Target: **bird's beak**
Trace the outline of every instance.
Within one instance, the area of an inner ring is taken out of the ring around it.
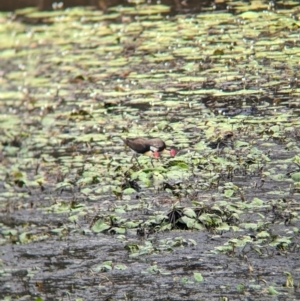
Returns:
[[[176,150],[175,149],[171,149],[170,151],[170,155],[173,157],[175,157],[176,154]]]
[[[176,154],[176,150],[172,148],[173,149],[165,149],[161,152],[159,153],[163,154],[167,154],[171,156],[172,157],[174,157]]]
[[[160,155],[158,151],[154,151],[153,154],[154,159],[155,158],[159,158]]]

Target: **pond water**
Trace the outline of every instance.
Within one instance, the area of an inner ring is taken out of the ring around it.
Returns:
[[[0,14],[0,143],[0,241],[1,247],[0,276],[0,300],[296,300],[300,299],[299,230],[300,159],[299,155],[300,124],[299,117],[299,15],[297,6],[276,10],[274,6],[258,1],[249,6],[237,2],[234,13],[210,10],[194,15],[169,15],[170,7],[162,5],[140,5],[128,8],[118,6],[109,9],[106,13],[86,8],[40,12],[30,8],[20,11],[16,15],[4,13]],[[131,161],[132,153],[124,146],[122,138],[137,137],[159,137],[179,151],[175,158],[163,154],[159,159],[143,156]]]

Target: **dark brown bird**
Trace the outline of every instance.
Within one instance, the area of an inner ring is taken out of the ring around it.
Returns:
[[[162,139],[158,138],[146,138],[138,137],[136,138],[129,138],[123,139],[124,143],[128,146],[134,151],[139,154],[152,154],[155,158],[159,157],[160,153],[162,153],[166,151],[168,151],[171,156],[175,156],[176,154],[176,150],[172,148],[170,149],[167,148],[165,143]]]

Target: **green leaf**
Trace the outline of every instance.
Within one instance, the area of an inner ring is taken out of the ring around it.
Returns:
[[[111,228],[109,232],[113,231],[114,232],[117,234],[122,234],[126,233],[126,229],[122,227],[115,227]]]
[[[128,229],[137,228],[140,223],[141,222],[135,221],[128,221],[124,223],[123,226]]]
[[[190,218],[186,216],[184,216],[179,219],[179,220],[185,224],[186,224],[186,226],[190,229],[196,228],[195,227],[195,226],[197,222],[193,219]]]
[[[92,230],[97,233],[102,232],[109,229],[111,226],[102,220],[100,219],[96,221],[92,227]]]
[[[112,261],[106,261],[101,264],[96,266],[91,269],[95,272],[106,272],[111,270],[112,268]]]
[[[258,239],[259,238],[266,238],[270,237],[270,234],[269,233],[265,231],[262,231],[260,232],[256,235]]]
[[[136,190],[132,188],[126,188],[123,192],[124,195],[128,195],[136,193]]]
[[[126,270],[127,268],[127,266],[123,264],[118,264],[114,266],[115,269],[120,270]]]
[[[30,233],[26,232],[24,232],[20,234],[19,237],[19,241],[22,243],[28,243],[30,240]]]
[[[197,216],[194,210],[190,208],[184,208],[183,210],[183,214],[187,216],[188,217],[192,218],[196,218]]]
[[[230,230],[230,226],[225,222],[224,222],[215,229],[218,231],[229,231]]]
[[[255,199],[254,197],[251,204],[259,206],[262,206],[264,202],[262,202],[264,201],[260,199],[255,197]]]
[[[190,241],[192,245],[196,246],[197,244],[197,242],[193,239],[188,239],[188,241]]]
[[[268,290],[270,295],[277,295],[278,294],[278,290],[277,292],[276,290],[273,286],[269,286]]]
[[[232,197],[235,192],[234,190],[230,189],[226,189],[224,193],[225,196],[229,198]]]
[[[170,223],[164,223],[164,224],[160,226],[160,231],[164,232],[162,231],[168,231],[172,229],[172,224]]]
[[[251,229],[256,230],[258,228],[258,224],[254,223],[244,223],[240,224],[240,227],[244,227],[246,229]]]
[[[300,172],[296,172],[292,174],[292,178],[294,182],[300,182]]]
[[[138,252],[140,248],[138,244],[134,243],[130,243],[126,244],[124,248],[130,252],[130,253],[134,253]]]
[[[173,160],[170,160],[168,165],[170,166],[168,167],[173,167],[175,166],[179,168],[180,169],[188,170],[189,169],[189,165],[185,162],[181,160],[171,159]]]
[[[203,281],[203,277],[201,273],[194,272],[194,279],[198,282],[202,282]]]

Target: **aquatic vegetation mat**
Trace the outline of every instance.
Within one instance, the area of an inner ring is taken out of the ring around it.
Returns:
[[[30,9],[0,15],[0,134],[0,242],[1,246],[0,281],[1,300],[162,300],[238,299],[273,300],[274,296],[282,300],[299,299],[300,169],[299,145],[300,137],[299,100],[299,27],[298,8],[291,2],[289,8],[280,10],[262,3],[256,7],[233,2],[234,10],[216,12],[212,9],[197,15],[168,15],[170,8],[162,5],[140,4],[129,8],[115,7],[104,13],[86,8],[40,12]],[[134,159],[122,139],[136,136],[162,138],[168,146],[178,149],[175,158],[163,154],[158,158],[141,155]]]

